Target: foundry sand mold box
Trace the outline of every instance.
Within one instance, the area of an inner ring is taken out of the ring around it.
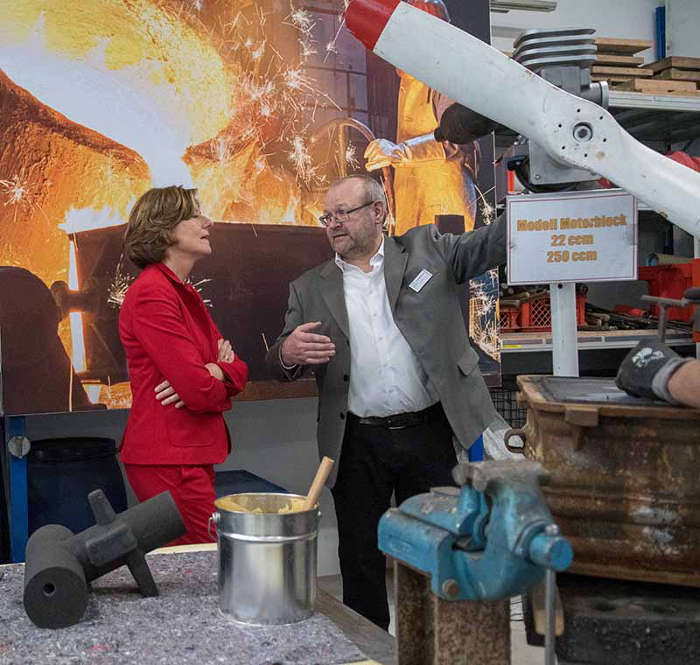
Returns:
[[[629,396],[617,389],[612,379],[535,376],[519,376],[519,402],[528,408],[527,422],[523,430],[515,430],[525,441],[524,455],[541,462],[549,474],[549,481],[542,488],[553,516],[575,550],[571,572],[600,577],[625,579],[700,587],[700,488],[697,478],[700,455],[700,411],[676,407]]]

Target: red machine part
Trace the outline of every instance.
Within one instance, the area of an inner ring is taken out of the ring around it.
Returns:
[[[646,280],[649,285],[649,295],[678,299],[682,298],[684,292],[689,288],[700,285],[700,259],[693,259],[686,263],[673,264],[654,266],[640,267],[638,275],[640,280]],[[668,318],[688,322],[693,320],[696,308],[690,307],[680,308],[671,306],[668,310]],[[700,342],[700,330],[695,330],[693,334],[693,341]],[[651,310],[652,315],[658,316],[658,307],[652,303]]]
[[[617,313],[625,314],[636,317],[641,318],[648,316],[648,312],[646,310],[625,305],[617,304],[614,308],[614,312]]]
[[[519,307],[506,306],[500,305],[500,324],[502,332],[544,332],[551,331],[551,313],[550,300],[547,296],[521,302]],[[586,321],[585,316],[586,296],[582,294],[576,294],[576,304],[577,326],[585,325]]]

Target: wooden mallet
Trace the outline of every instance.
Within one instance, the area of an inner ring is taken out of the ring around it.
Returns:
[[[311,510],[317,504],[324,485],[330,473],[334,463],[334,460],[324,456],[320,464],[317,472],[307,495],[303,510]]]

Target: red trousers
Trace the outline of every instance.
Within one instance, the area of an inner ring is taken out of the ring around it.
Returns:
[[[126,474],[132,489],[140,502],[144,501],[157,495],[164,491],[170,491],[187,529],[187,534],[167,545],[175,545],[214,542],[217,538],[209,536],[207,528],[209,518],[215,510],[214,472],[213,465],[144,465],[124,464]]]

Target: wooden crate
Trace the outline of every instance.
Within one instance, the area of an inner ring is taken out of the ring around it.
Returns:
[[[700,81],[700,70],[683,70],[674,68],[670,68],[657,73],[654,77],[655,80],[659,79],[664,80],[670,80],[691,81],[696,82]]]
[[[601,37],[594,40],[599,54],[634,55],[653,46],[652,41],[614,38],[605,38]]]
[[[683,82],[693,84],[700,81],[700,58],[672,56],[646,65],[643,67],[654,74],[654,81]]]
[[[658,61],[647,64],[643,66],[655,73],[672,68],[688,70],[700,70],[700,58],[674,56],[670,56]]]
[[[644,79],[636,78],[628,82],[620,84],[620,89],[623,89],[650,94],[663,95],[667,94],[676,95],[697,95],[697,87],[694,82],[663,80],[655,78],[651,79]]]
[[[596,53],[596,65],[611,66],[636,67],[644,63],[644,58],[636,56],[629,56],[614,54],[606,54]]]
[[[591,76],[592,81],[604,81],[608,82],[612,86],[617,88],[621,85],[631,83],[633,80],[633,78],[629,76],[601,75],[595,74]]]
[[[653,44],[649,41],[611,38],[596,38],[595,43],[598,50],[591,72],[593,81],[606,81],[613,87],[618,89],[625,84],[631,83],[634,78],[652,77],[654,72],[638,67],[644,63],[644,58],[633,54],[647,49]]]
[[[653,72],[652,71],[637,67],[600,66],[594,64],[592,67],[592,74],[597,75],[606,75],[625,76],[629,78],[653,77]]]

